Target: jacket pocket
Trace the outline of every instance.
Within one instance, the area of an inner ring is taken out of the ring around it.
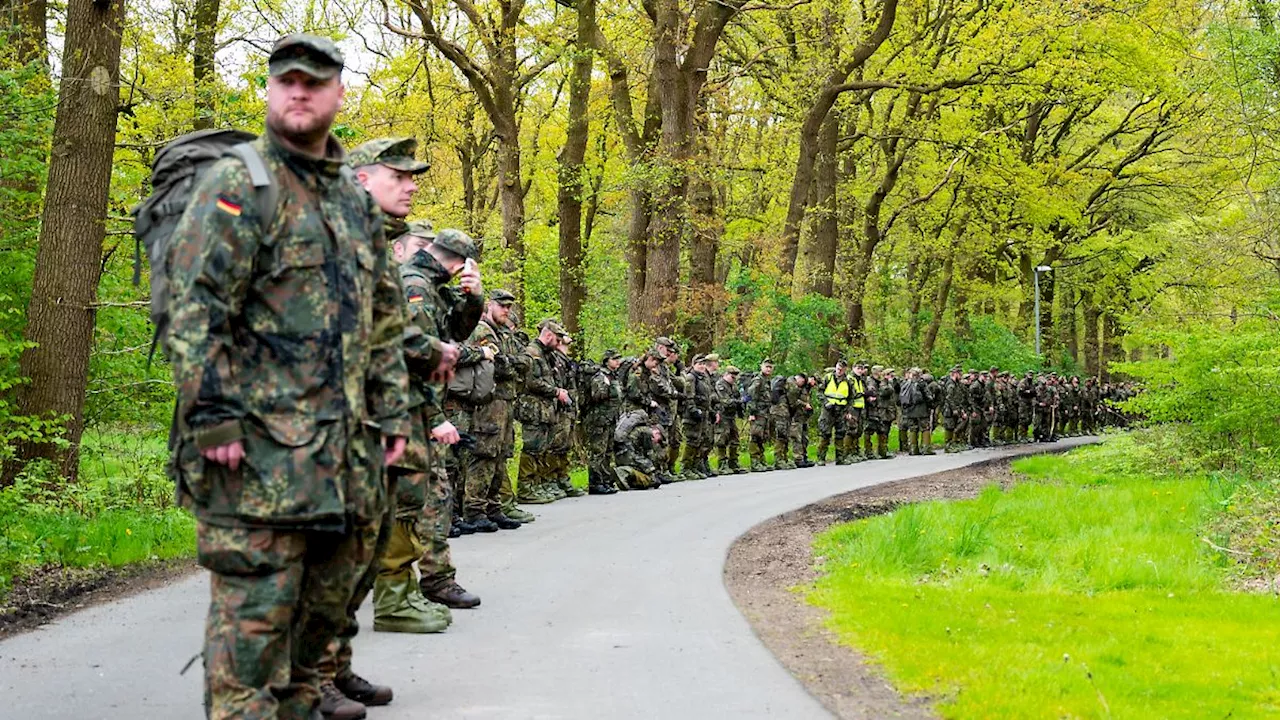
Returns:
[[[338,430],[333,423],[322,424],[312,417],[295,414],[272,414],[245,419],[246,475],[236,514],[246,519],[272,523],[311,522],[345,515],[345,496],[343,480],[339,475],[343,462],[330,439]]]

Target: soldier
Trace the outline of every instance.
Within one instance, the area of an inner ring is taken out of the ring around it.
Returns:
[[[659,397],[657,401],[665,406],[669,424],[663,426],[663,435],[667,444],[667,456],[662,469],[675,480],[684,480],[682,476],[675,475],[674,470],[684,440],[680,405],[687,391],[684,378],[685,370],[676,342],[666,337],[659,337],[655,342],[655,348],[663,361],[662,368],[666,381],[663,385],[663,392],[668,393],[667,398]]]
[[[553,364],[559,385],[567,390],[569,403],[557,406],[549,455],[548,475],[549,479],[547,486],[558,500],[567,497],[581,497],[587,493],[572,484],[570,476],[577,417],[580,404],[576,364],[569,358],[569,349],[573,339],[566,331],[558,334],[553,354]]]
[[[748,390],[747,406],[750,442],[749,449],[753,472],[761,472],[770,469],[765,463],[764,446],[773,435],[772,415],[770,411],[772,404],[773,362],[766,357],[761,363],[759,375],[752,382]]]
[[[1081,394],[1081,432],[1090,436],[1096,432],[1099,400],[1099,393],[1096,378],[1089,376],[1085,382]]]
[[[919,368],[913,368],[908,370],[899,390],[899,403],[902,414],[900,429],[900,446],[905,444],[910,455],[922,455],[922,432],[929,415],[929,404],[927,388]]]
[[[351,638],[358,630],[355,614],[372,588],[375,605],[374,630],[423,633],[442,632],[452,622],[448,608],[426,600],[414,580],[412,564],[420,556],[422,547],[418,537],[418,520],[423,508],[424,474],[430,470],[424,426],[419,418],[426,398],[417,388],[431,374],[450,371],[458,355],[455,347],[441,343],[433,328],[425,329],[413,323],[405,326],[405,357],[410,370],[409,407],[412,429],[406,453],[388,469],[388,507],[380,530],[376,560],[366,571],[348,607],[348,625],[331,644],[319,666],[323,678],[321,712],[329,718],[361,717],[367,704],[378,705],[387,700],[351,684]],[[384,231],[395,255],[403,249],[402,237],[409,228],[404,221],[417,188],[416,177],[430,168],[428,163],[415,159],[417,144],[412,138],[384,138],[363,143],[348,155],[347,164],[355,170],[355,177],[385,214]]]
[[[614,469],[613,438],[621,413],[623,401],[622,383],[617,374],[622,362],[620,354],[614,350],[606,350],[602,356],[600,365],[590,377],[584,392],[583,425],[588,465],[588,493],[598,495],[606,495],[616,493],[617,476]]]
[[[841,357],[833,369],[825,375],[821,383],[823,403],[818,422],[819,438],[817,448],[817,463],[825,466],[830,439],[834,436],[835,454],[834,460],[839,466],[849,462],[846,444],[852,416],[852,411],[850,405],[853,388],[847,373],[847,362]]]
[[[657,489],[662,484],[658,479],[659,471],[656,463],[665,457],[665,446],[660,425],[652,420],[648,413],[642,410],[629,410],[620,417],[613,434],[615,469],[619,485],[625,490]],[[660,361],[655,352],[652,356],[655,369]]]
[[[737,367],[729,366],[721,377],[716,380],[715,388],[720,410],[720,419],[715,428],[715,446],[718,458],[718,474],[742,473],[747,471],[739,466],[739,456],[742,451],[740,433],[737,422],[744,414],[744,405],[738,383],[740,372]]]
[[[899,397],[901,386],[901,381],[896,375],[896,371],[890,367],[883,371],[884,384],[887,384],[887,388],[882,386],[880,391],[882,416],[882,420],[887,443],[895,423],[899,424],[898,443],[898,449],[900,453],[905,445],[905,439],[901,431]],[[891,451],[888,456],[894,456]]]
[[[867,386],[869,363],[865,360],[861,360],[854,364],[851,376],[851,393],[849,427],[846,444],[845,456],[848,462],[860,461],[870,459],[873,453],[869,439],[863,447],[863,437],[868,422],[867,403]]]
[[[1017,423],[1015,433],[1015,438],[1018,443],[1028,443],[1028,434],[1035,419],[1036,391],[1034,376],[1032,371],[1027,371],[1023,379],[1018,383],[1016,392],[1017,396]]]
[[[568,408],[571,402],[567,389],[560,385],[553,363],[563,329],[558,323],[547,319],[540,326],[539,335],[523,350],[530,366],[525,378],[524,392],[516,402],[516,418],[522,423],[523,445],[519,466],[519,499],[521,503],[542,504],[555,501],[555,496],[539,490],[550,481],[552,437],[559,407]]]
[[[794,386],[788,388],[788,403],[792,409],[789,438],[793,464],[798,468],[812,467],[814,463],[808,460],[807,453],[809,442],[809,425],[812,415],[812,402],[813,388],[816,384],[816,380],[802,374],[794,377]]]
[[[773,432],[775,467],[784,470],[795,469],[795,464],[789,453],[791,420],[798,394],[791,379],[785,376],[774,376],[770,383],[770,397],[769,414]]]
[[[1037,442],[1049,442],[1051,437],[1056,401],[1056,394],[1050,386],[1049,379],[1042,375],[1037,378],[1035,403],[1036,407],[1034,436]]]
[[[957,365],[951,369],[948,380],[943,388],[942,411],[945,443],[944,452],[953,453],[961,449],[960,444],[967,438],[970,401],[968,390],[961,373],[961,368]]]
[[[510,485],[506,464],[506,427],[510,420],[510,400],[514,398],[513,382],[516,377],[516,369],[513,364],[510,345],[504,343],[499,331],[505,323],[515,297],[505,291],[497,291],[491,297],[481,318],[467,344],[483,354],[483,359],[469,368],[461,369],[450,387],[451,395],[457,386],[459,397],[470,409],[469,427],[474,440],[464,475],[465,487],[462,506],[463,522],[479,532],[518,529],[523,524],[503,511],[502,485]],[[499,386],[504,384],[504,392],[499,392]]]
[[[515,436],[514,427],[514,404],[527,370],[527,359],[523,351],[527,343],[516,330],[513,319],[513,307],[517,299],[511,292],[500,289],[493,292],[481,322],[495,335],[498,353],[495,359],[495,375],[496,387],[489,411],[489,421],[500,428],[498,441],[499,455],[492,464],[493,480],[489,488],[490,493],[496,492],[496,498],[491,499],[490,509],[496,501],[497,513],[522,524],[536,521],[535,516],[517,507],[513,484],[508,469],[509,461],[514,455]],[[495,514],[490,512],[491,519],[501,526]]]
[[[475,245],[462,231],[448,229],[436,234],[428,223],[411,222],[403,241],[411,253],[400,269],[401,280],[410,310],[410,319],[436,331],[437,337],[446,342],[461,343],[472,333],[483,310],[482,291],[479,273],[474,269]],[[481,599],[457,584],[447,541],[453,519],[454,487],[447,473],[456,471],[458,459],[446,449],[450,440],[457,441],[459,429],[453,420],[445,416],[443,404],[426,410],[425,424],[437,445],[433,458],[441,461],[426,478],[426,501],[423,514],[423,543],[426,549],[419,561],[419,585],[427,599],[455,609],[475,608]],[[486,354],[463,346],[459,349],[457,367],[475,365]],[[442,403],[449,403],[447,392],[442,387],[433,396]],[[466,424],[470,420],[456,412],[453,417]],[[457,289],[449,284],[455,277],[460,280]]]
[[[929,412],[922,427],[921,444],[921,454],[930,455],[934,454],[933,441],[933,433],[939,423],[942,401],[942,389],[931,373],[924,371],[922,376]]]
[[[692,367],[685,377],[686,396],[682,404],[683,418],[682,428],[685,439],[682,468],[686,479],[705,479],[712,474],[707,462],[712,443],[711,428],[715,421],[714,392],[705,356],[695,356]]]
[[[198,562],[211,572],[211,598],[204,647],[206,712],[210,718],[311,717],[322,699],[318,665],[331,641],[349,627],[349,605],[373,560],[389,499],[384,467],[400,459],[409,434],[408,377],[402,352],[403,306],[376,202],[341,168],[345,153],[330,130],[343,96],[341,51],[328,39],[297,33],[277,40],[268,62],[266,134],[253,143],[279,193],[274,222],[265,233],[249,168],[238,157],[219,160],[198,185],[175,232],[174,254],[169,258],[171,329],[164,339],[177,387],[176,437],[171,464],[181,504],[196,514]],[[392,690],[365,682],[349,670],[337,682],[373,703],[389,703]]]

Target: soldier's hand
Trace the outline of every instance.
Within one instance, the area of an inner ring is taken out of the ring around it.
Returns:
[[[402,436],[384,436],[383,440],[384,448],[384,460],[386,466],[391,466],[402,458],[404,454],[407,442],[406,438]]]
[[[432,374],[430,378],[432,382],[441,383],[447,383],[453,378],[454,370],[460,354],[460,347],[455,343],[441,343],[441,349],[442,355],[440,363]]]
[[[557,398],[561,403],[566,404],[570,404],[570,398],[567,390],[558,387],[557,392]]]
[[[748,420],[750,421],[748,422],[753,422],[756,420],[756,416],[754,415],[749,415]]]
[[[206,449],[201,452],[206,459],[221,465],[228,466],[232,471],[237,470],[245,455],[243,442],[238,440],[231,443]]]
[[[480,273],[478,268],[473,261],[468,261],[464,268],[458,275],[460,288],[466,293],[479,298],[483,293]]]
[[[482,353],[486,360],[493,361],[497,355],[497,351],[491,346],[482,346]]]
[[[432,439],[439,443],[449,445],[453,445],[459,442],[460,438],[459,434],[455,426],[450,422],[447,421],[431,430]]]

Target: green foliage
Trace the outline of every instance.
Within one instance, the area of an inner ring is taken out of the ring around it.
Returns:
[[[913,504],[886,515],[832,528],[814,542],[824,572],[810,598],[831,612],[831,624],[843,639],[881,662],[898,689],[941,697],[940,709],[946,717],[1145,717],[1156,718],[1265,717],[1280,710],[1279,668],[1272,649],[1280,636],[1274,624],[1275,597],[1229,594],[1231,559],[1201,542],[1200,533],[1214,524],[1224,501],[1237,495],[1238,483],[1202,474],[1149,473],[1150,454],[1131,437],[1119,436],[1096,448],[1017,461],[1014,468],[1030,477],[1012,489],[988,488],[972,501]]]
[[[1280,423],[1276,422],[1280,398],[1280,325],[1266,305],[1256,315],[1233,324],[1219,325],[1203,322],[1188,322],[1178,327],[1152,328],[1140,337],[1145,344],[1166,349],[1159,357],[1118,365],[1117,370],[1141,380],[1146,390],[1130,403],[1132,407],[1156,422],[1186,422],[1222,448],[1248,448],[1270,453],[1280,450]]]
[[[70,567],[119,566],[156,559],[194,555],[195,519],[173,504],[174,487],[163,471],[167,452],[164,432],[157,428],[132,428],[85,434],[79,483],[65,484],[43,461],[29,464],[11,487],[0,489],[0,597],[16,577],[40,566]]]
[[[822,369],[827,363],[829,348],[836,347],[843,311],[839,301],[817,295],[807,295],[798,300],[793,299],[788,288],[780,288],[767,277],[740,270],[731,281],[731,298],[726,313],[731,316],[738,314],[748,315],[741,331],[723,341],[716,351],[745,371],[757,368],[765,357],[774,360],[777,374],[810,373]]]
[[[966,368],[985,369],[993,366],[1020,374],[1028,370],[1039,370],[1043,368],[1042,360],[1034,353],[1034,348],[1021,340],[1009,329],[990,316],[980,316],[971,320],[971,333],[966,336],[952,329],[947,332],[946,343],[935,355],[934,368],[941,373],[958,363]]]

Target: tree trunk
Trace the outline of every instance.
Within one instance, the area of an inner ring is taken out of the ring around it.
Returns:
[[[1109,365],[1114,362],[1121,362],[1125,359],[1122,342],[1123,330],[1114,314],[1108,312],[1103,315],[1102,324],[1102,346],[1103,360],[1101,370],[1104,382],[1112,382],[1114,374]]]
[[[503,129],[495,127],[498,137],[498,180],[502,230],[502,244],[507,253],[503,271],[513,276],[511,291],[516,295],[516,304],[522,311],[525,305],[525,251],[523,243],[523,229],[525,213],[518,129],[518,122],[513,113],[502,120]]]
[[[66,418],[66,449],[52,444],[23,443],[18,446],[16,468],[35,458],[50,458],[66,477],[75,479],[95,317],[94,306],[101,274],[104,227],[111,176],[119,95],[118,85],[124,0],[98,3],[93,0],[71,0],[68,4],[62,81],[56,115],[46,195],[46,207],[58,209],[43,216],[25,337],[38,345],[22,354],[20,372],[31,380],[20,396],[22,414]]]
[[[215,123],[216,111],[217,79],[215,65],[216,37],[220,7],[220,0],[196,0],[194,12],[193,65],[193,74],[195,91],[193,129],[198,130],[211,129]]]
[[[47,33],[46,26],[48,6],[47,0],[0,0],[0,22],[3,26],[0,36],[12,43],[15,51],[13,59],[17,65],[23,65],[35,61],[47,66],[48,62]]]
[[[922,359],[927,364],[931,364],[937,338],[945,313],[953,281],[955,259],[959,242],[958,237],[956,243],[952,245],[944,263],[938,289],[934,299],[931,319],[926,331],[922,346]]]
[[[1077,298],[1078,292],[1071,286],[1064,283],[1064,286],[1059,294],[1059,310],[1058,315],[1059,343],[1064,354],[1063,359],[1069,358],[1073,362],[1078,362],[1078,344],[1076,314]]]
[[[566,330],[576,337],[581,330],[580,315],[586,292],[582,224],[584,159],[589,138],[589,102],[593,57],[590,40],[594,31],[596,6],[595,0],[581,0],[578,4],[577,32],[569,84],[568,124],[565,144],[559,157],[559,184],[558,197],[561,313]]]
[[[839,238],[837,193],[838,185],[838,142],[840,117],[837,113],[831,112],[822,127],[816,169],[814,218],[812,239],[805,252],[805,268],[809,278],[805,290],[828,298],[832,296],[834,271]]]
[[[719,308],[717,293],[716,268],[719,245],[723,229],[717,213],[715,188],[710,178],[705,174],[699,173],[692,184],[691,197],[693,226],[691,242],[689,296],[685,309],[692,314],[684,330],[684,336],[689,340],[693,353],[709,353],[714,345],[715,323]]]
[[[1057,337],[1054,331],[1054,312],[1055,291],[1054,272],[1041,273],[1039,280],[1040,298],[1040,322],[1041,354],[1051,366],[1059,359],[1057,352],[1058,348]]]
[[[857,45],[848,60],[831,71],[806,115],[799,131],[799,155],[790,193],[782,241],[782,254],[781,269],[786,276],[794,273],[801,229],[818,151],[819,135],[828,114],[840,95],[848,89],[843,87],[850,75],[863,66],[875,53],[888,37],[895,23],[898,0],[883,0],[880,16],[870,35]]]
[[[1099,324],[1101,312],[1092,296],[1086,297],[1083,313],[1084,333],[1084,364],[1087,377],[1100,378],[1100,351]]]

